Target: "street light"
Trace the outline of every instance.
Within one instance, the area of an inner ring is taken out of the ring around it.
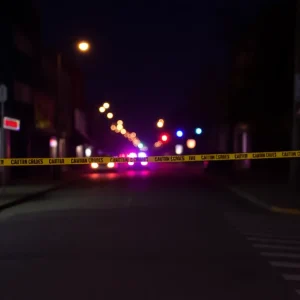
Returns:
[[[61,107],[65,104],[64,103],[61,99],[62,94],[61,96],[62,90],[61,91],[62,71],[62,66],[63,54],[62,52],[58,52],[56,58],[56,89],[57,87],[56,94],[56,107],[58,111],[64,111],[64,107]],[[59,145],[63,140],[61,131],[65,130],[63,129],[65,128],[61,128],[60,121],[60,114],[56,114],[54,122],[55,125],[56,137]],[[77,47],[80,52],[88,52],[90,45],[87,41],[82,41],[78,43],[77,42]],[[54,171],[53,175],[56,176],[60,177],[61,168],[60,166],[56,166],[53,170]],[[60,151],[64,152],[63,147],[56,147],[56,151],[55,156],[58,157],[63,155]]]
[[[124,135],[126,134],[126,129],[122,128],[124,129],[121,129],[121,134]]]
[[[102,105],[100,108],[99,106],[99,111],[100,113],[104,113],[105,111],[105,109]]]
[[[110,104],[106,102],[103,104],[103,106],[106,110],[107,109],[110,107]]]
[[[112,119],[113,117],[113,115],[110,111],[107,115],[108,120],[109,119]]]
[[[90,45],[89,43],[85,41],[80,41],[82,42],[79,42],[77,46],[78,46],[78,49],[82,52],[86,52],[90,49]]]
[[[115,131],[116,130],[116,126],[113,124],[114,125],[110,125],[112,126],[110,127],[112,131]]]
[[[164,125],[164,120],[163,119],[159,119],[157,123],[157,127],[160,128],[162,128]]]
[[[122,120],[118,120],[117,123],[118,124],[123,125],[123,121]]]

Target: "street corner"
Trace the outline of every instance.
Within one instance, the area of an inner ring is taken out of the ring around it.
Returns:
[[[287,208],[275,206],[272,206],[271,209],[272,212],[277,213],[285,214],[296,215],[300,215],[300,209],[294,208]]]
[[[284,207],[265,202],[265,201],[259,199],[263,199],[262,198],[249,191],[244,190],[241,188],[234,186],[227,186],[228,191],[229,190],[240,197],[251,203],[257,207],[264,209],[266,211],[274,213],[285,214],[296,215],[300,215],[300,209],[292,207]]]

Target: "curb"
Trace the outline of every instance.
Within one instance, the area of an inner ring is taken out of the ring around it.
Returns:
[[[270,212],[275,213],[285,214],[300,215],[300,210],[295,208],[287,208],[270,205],[269,205],[258,200],[258,198],[248,193],[243,191],[238,188],[230,186],[227,186],[228,189],[232,192],[245,199],[253,204]]]
[[[79,178],[64,182],[60,183],[49,188],[38,192],[29,194],[12,201],[4,204],[0,204],[0,213],[4,210],[15,206],[23,203],[36,200],[41,197],[47,194],[48,193],[59,189],[70,184],[71,183],[80,179],[82,177],[80,176]]]

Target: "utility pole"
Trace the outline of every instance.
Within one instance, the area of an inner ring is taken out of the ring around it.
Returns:
[[[293,117],[292,138],[292,150],[300,150],[300,136],[299,138],[300,130],[300,0],[296,0],[296,14],[294,40],[294,89],[293,110],[293,114],[292,119]],[[300,162],[299,159],[291,159],[290,164],[290,181],[296,183],[298,178]]]

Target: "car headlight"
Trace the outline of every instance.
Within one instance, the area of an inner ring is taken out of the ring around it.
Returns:
[[[92,163],[91,164],[91,168],[96,169],[99,167],[99,164],[95,162],[94,162]]]
[[[109,168],[114,168],[115,164],[116,163],[110,162],[107,164],[108,169]]]
[[[131,153],[126,157],[132,158],[136,158],[137,156],[137,154],[135,153]],[[134,162],[128,162],[129,167],[130,166],[133,166],[134,164]]]
[[[144,152],[140,152],[139,154],[138,152],[138,157],[141,158],[146,158],[147,156],[148,155]],[[144,166],[148,165],[148,162],[141,162],[141,165]]]

